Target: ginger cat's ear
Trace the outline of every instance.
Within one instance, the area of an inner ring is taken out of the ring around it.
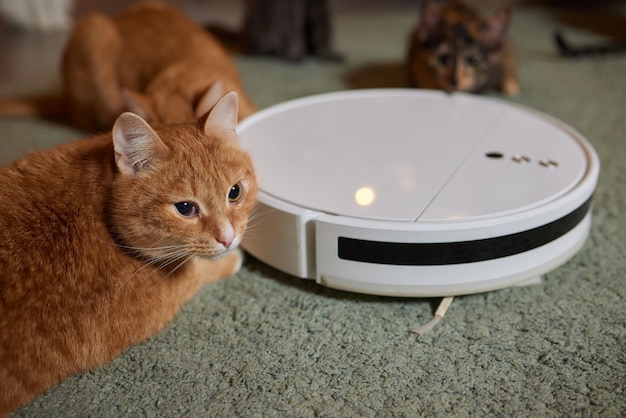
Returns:
[[[220,81],[214,81],[206,90],[200,97],[195,107],[194,113],[196,118],[199,118],[209,112],[224,94],[224,87]]]
[[[158,135],[141,117],[133,113],[127,112],[120,115],[113,126],[112,135],[114,147],[116,164],[121,173],[133,176],[145,168],[150,166],[157,160],[166,154],[167,148]]]
[[[204,131],[207,136],[212,132],[217,132],[229,136],[236,133],[235,132],[238,120],[238,95],[233,91],[223,96],[215,105],[208,115],[204,125]]]
[[[148,122],[154,122],[159,119],[153,109],[154,107],[149,97],[123,87],[122,94],[125,110],[136,114]]]

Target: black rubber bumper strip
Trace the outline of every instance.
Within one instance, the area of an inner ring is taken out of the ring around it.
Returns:
[[[590,210],[592,197],[572,212],[555,221],[533,229],[508,235],[478,240],[455,242],[431,243],[404,243],[373,241],[342,237],[338,237],[338,258],[345,260],[386,265],[429,266],[470,263],[496,259],[522,253],[537,248],[555,240],[564,235],[578,225]]]

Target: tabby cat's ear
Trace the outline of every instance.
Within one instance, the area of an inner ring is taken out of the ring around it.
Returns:
[[[511,15],[511,9],[507,7],[496,12],[487,18],[488,25],[485,28],[482,35],[482,39],[486,44],[494,46],[500,45],[504,40],[510,23]]]
[[[441,0],[425,0],[421,10],[420,23],[418,29],[419,40],[423,43],[426,43],[433,34],[436,29],[441,19],[443,10],[443,5]]]
[[[166,154],[167,148],[158,135],[141,117],[133,113],[127,112],[119,116],[113,127],[112,134],[116,164],[121,173],[133,176],[143,169],[148,167]]]
[[[234,91],[226,94],[217,102],[210,112],[204,124],[204,131],[206,135],[213,133],[217,133],[228,137],[235,133],[238,119],[238,96]]]
[[[126,88],[122,88],[122,94],[125,110],[136,114],[148,122],[154,122],[158,120],[151,99],[147,96]]]
[[[224,94],[224,87],[220,81],[214,81],[204,92],[200,97],[195,107],[194,113],[196,118],[199,118],[204,115],[214,107],[214,106]]]

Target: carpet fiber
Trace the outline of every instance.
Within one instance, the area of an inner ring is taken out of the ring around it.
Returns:
[[[588,138],[599,154],[603,166],[595,195],[592,232],[583,249],[564,265],[545,275],[542,285],[512,288],[456,298],[443,321],[429,333],[418,337],[407,330],[430,319],[440,299],[402,299],[360,295],[332,290],[289,276],[250,258],[238,275],[203,289],[180,313],[170,327],[143,344],[131,348],[105,367],[69,378],[17,413],[23,417],[216,416],[338,417],[365,416],[626,416],[626,260],[626,233],[623,216],[626,211],[626,54],[567,60],[556,55],[551,31],[562,26],[574,42],[587,43],[604,39],[597,34],[565,22],[556,14],[540,8],[516,9],[510,34],[517,48],[522,93],[512,101],[544,111],[573,126]],[[337,49],[347,56],[343,63],[328,63],[310,59],[297,65],[269,58],[235,57],[248,92],[260,107],[311,94],[363,87],[398,87],[406,85],[401,64],[409,31],[418,19],[412,8],[371,13],[339,13],[335,19]],[[4,119],[0,120],[1,160],[3,165],[24,152],[82,136],[69,128],[37,121]],[[51,73],[48,80],[36,80],[23,86],[1,80],[0,93],[20,92],[56,83],[59,75]]]

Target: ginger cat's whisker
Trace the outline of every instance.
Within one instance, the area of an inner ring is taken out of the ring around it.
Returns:
[[[248,221],[246,231],[246,235],[250,231],[254,229],[258,225],[273,211],[269,208],[264,211],[255,211],[250,217]]]
[[[115,245],[121,248],[139,252],[146,251],[165,250],[174,249],[185,248],[191,245],[189,244],[176,244],[164,246],[144,247],[138,247],[121,244],[117,244]]]
[[[175,272],[194,257],[197,256],[194,254],[187,254],[186,256],[182,256],[178,259],[175,261],[183,260],[183,261],[179,263],[169,272],[160,280],[158,284],[162,283],[175,273]]]
[[[164,249],[175,250],[164,254],[160,257],[156,258],[147,258],[143,265],[130,276],[128,278],[117,290],[119,290],[138,273],[144,269],[150,267],[154,267],[158,270],[162,269],[181,258],[188,255],[191,244],[187,244],[185,245],[174,245],[158,247],[146,247],[142,248],[125,245],[117,245],[120,247],[129,250],[137,254],[141,254],[147,251],[151,251]]]

